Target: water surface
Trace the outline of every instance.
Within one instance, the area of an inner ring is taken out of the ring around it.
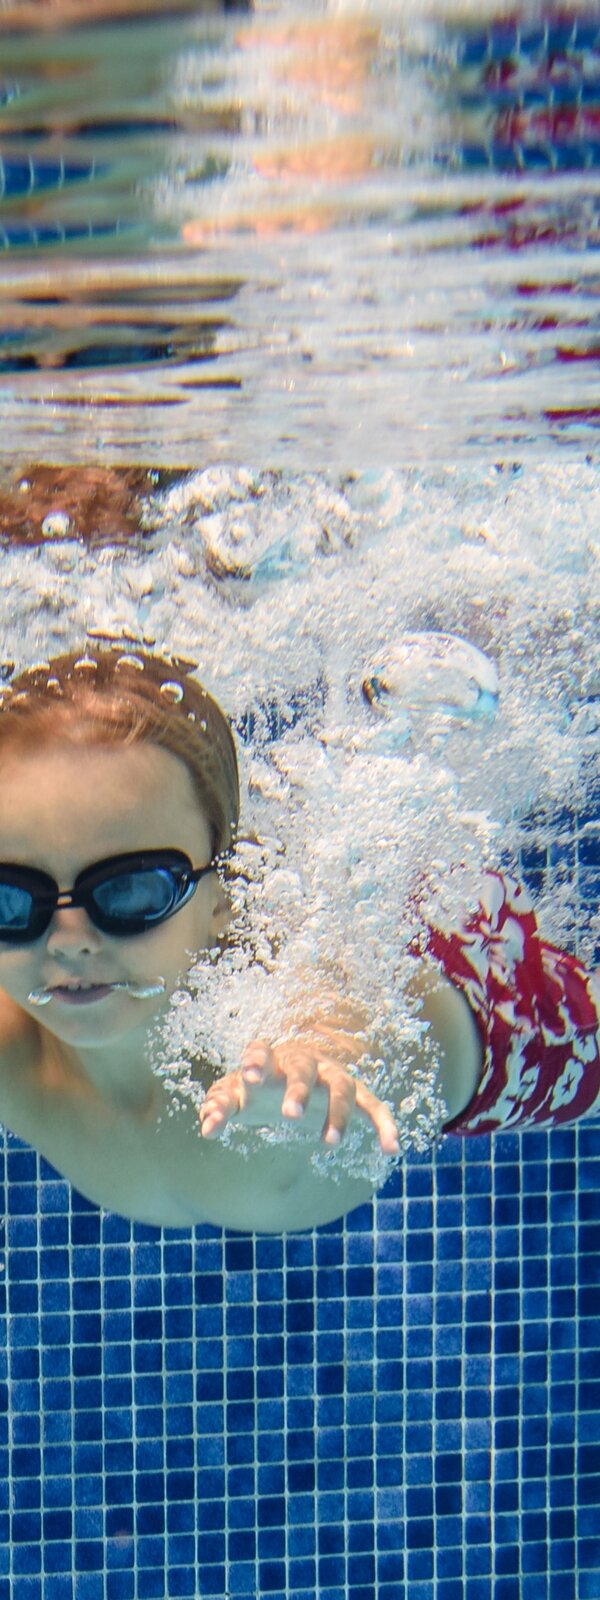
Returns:
[[[594,8],[475,6],[382,6],[375,1],[359,7],[273,5],[225,12],[190,8],[107,17],[40,11],[54,26],[32,27],[30,7],[2,13],[0,82],[1,452],[10,459],[143,461],[155,465],[204,465],[207,460],[357,465],[512,452],[520,457],[593,448],[598,427],[598,177],[600,169],[600,25]]]

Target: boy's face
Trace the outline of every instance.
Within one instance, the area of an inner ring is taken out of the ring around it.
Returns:
[[[113,855],[170,847],[185,852],[194,867],[204,867],[211,858],[210,832],[186,767],[172,753],[152,744],[76,746],[49,743],[29,752],[7,747],[0,757],[0,862],[33,866],[51,874],[61,889],[69,890],[82,870]],[[34,942],[14,947],[0,939],[0,986],[13,1000],[51,1032],[73,1046],[105,1046],[145,1024],[164,1009],[199,951],[213,946],[226,925],[227,911],[218,877],[213,872],[201,880],[189,901],[172,917],[148,933],[114,938],[95,927],[82,907],[57,908],[46,934]],[[27,999],[31,992],[81,979],[83,983],[151,983],[164,978],[165,993],[139,1001],[120,988],[91,1003],[71,1004],[55,996],[41,1010]]]

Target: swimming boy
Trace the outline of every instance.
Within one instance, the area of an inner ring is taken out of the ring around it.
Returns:
[[[331,1149],[357,1118],[390,1157],[398,1149],[396,1118],[349,1067],[365,1049],[355,1041],[366,1020],[339,1006],[314,1010],[304,1034],[275,1044],[251,1039],[238,1071],[219,1078],[208,1060],[193,1062],[193,1076],[206,1095],[198,1111],[191,1099],[173,1116],[169,1090],[152,1066],[151,1033],[197,954],[225,937],[230,911],[215,863],[234,839],[240,799],[233,737],[219,707],[195,680],[155,656],[112,649],[65,656],[29,670],[0,693],[0,1118],[11,1131],[35,1147],[86,1196],[103,1207],[161,1227],[207,1222],[243,1231],[284,1232],[329,1222],[371,1197],[373,1185],[346,1172],[333,1178],[310,1163],[311,1144],[258,1143],[250,1159],[221,1137],[232,1121],[243,1129],[297,1118]],[[439,1087],[452,1131],[470,1133],[496,1126],[565,1121],[591,1110],[600,1097],[599,1019],[588,977],[575,959],[541,944],[532,912],[512,881],[490,873],[477,913],[456,933],[429,930],[423,955],[415,951],[414,989],[439,1055]],[[398,1094],[397,1120],[411,1113]]]

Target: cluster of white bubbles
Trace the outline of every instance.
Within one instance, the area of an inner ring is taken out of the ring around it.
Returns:
[[[406,980],[415,960],[408,947],[428,922],[457,923],[489,867],[516,867],[524,841],[545,853],[574,813],[585,813],[597,784],[600,718],[598,492],[594,466],[408,469],[336,478],[220,468],[191,474],[147,502],[145,530],[136,545],[88,553],[70,542],[5,555],[2,577],[5,651],[19,667],[83,639],[114,638],[198,661],[197,675],[238,728],[243,800],[239,842],[228,874],[237,930],[226,950],[196,959],[156,1038],[157,1067],[174,1087],[193,1092],[191,1065],[199,1051],[224,1071],[235,1070],[250,1038],[278,1039],[310,1030],[312,1014],[343,999],[360,1009],[355,1067],[385,1100],[402,1084],[415,1103],[404,1141],[424,1149],[442,1126],[443,1108],[435,1090],[436,1069],[415,1004],[406,999]],[[559,849],[540,888],[536,906],[543,935],[591,956],[594,918],[578,902],[571,858]],[[280,1129],[275,1137],[302,1137],[297,1130]]]

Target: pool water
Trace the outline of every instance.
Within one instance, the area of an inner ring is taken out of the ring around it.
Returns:
[[[553,445],[568,453],[592,447],[597,433],[597,274],[600,46],[595,7],[471,5],[333,6],[259,5],[256,10],[151,12],[130,20],[61,27],[19,27],[17,1],[0,15],[0,247],[3,251],[0,375],[3,379],[3,459],[86,460],[95,454],[124,463],[200,466],[214,459],[286,466],[368,466],[511,451],[542,456]]]
[[[463,811],[479,815],[476,850],[516,859],[550,937],[600,964],[600,845],[598,757],[597,204],[600,39],[593,7],[508,9],[484,5],[290,9],[159,15],[42,29],[18,4],[0,14],[1,322],[0,677],[90,634],[197,656],[236,726],[249,806],[273,803],[266,778],[304,730],[337,733],[330,760],[340,780],[362,670],[406,630],[462,634],[501,669],[496,719],[422,734],[423,824],[455,851],[465,839],[445,764],[459,775]],[[151,1228],[96,1209],[12,1133],[2,1138],[4,1216],[0,1281],[0,1600],[595,1600],[600,1596],[598,1193],[600,1121],[568,1129],[458,1141],[407,1154],[374,1201],[335,1225],[283,1237]],[[376,861],[376,820],[349,782],[339,823]],[[308,770],[304,788],[317,823],[329,804]],[[405,756],[394,744],[382,755],[390,784]],[[86,465],[78,496],[68,467]],[[397,837],[414,841],[400,807]]]

